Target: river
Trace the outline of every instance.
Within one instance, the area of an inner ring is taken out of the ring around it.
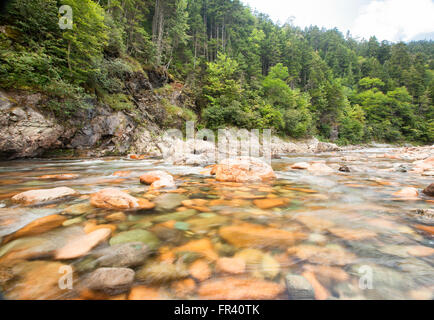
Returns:
[[[420,213],[433,207],[433,198],[422,194],[414,199],[404,199],[394,196],[394,192],[406,187],[423,189],[432,182],[432,177],[403,171],[411,167],[411,161],[378,157],[392,151],[382,147],[367,149],[317,154],[295,154],[272,160],[272,166],[278,178],[273,183],[245,184],[217,182],[204,167],[169,166],[156,159],[132,160],[119,157],[96,159],[67,159],[61,160],[41,159],[0,162],[0,237],[4,238],[0,250],[0,288],[7,299],[110,299],[145,298],[170,299],[249,298],[296,299],[300,297],[288,287],[288,277],[302,275],[312,286],[316,299],[432,299],[434,291],[434,242],[432,236],[433,217]],[[100,266],[111,267],[117,263],[99,263],[102,249],[107,254],[114,242],[104,241],[84,255],[77,258],[59,261],[53,254],[67,239],[82,236],[84,227],[95,229],[99,225],[107,225],[113,232],[111,240],[118,234],[133,230],[146,230],[148,237],[138,239],[147,244],[146,258],[128,267],[135,272],[134,280],[126,285],[114,284],[110,290],[90,290],[87,285],[90,275]],[[89,205],[89,195],[103,189],[113,187],[128,191],[129,195],[145,198],[157,205],[154,209],[138,211],[98,209]],[[78,191],[81,195],[58,202],[26,207],[12,203],[10,198],[19,192],[65,186]],[[148,191],[148,187],[140,184],[138,176],[148,170],[165,170],[175,177],[177,192]],[[10,238],[12,234],[38,218],[52,215],[63,216],[62,225],[48,230],[34,230],[30,233]],[[322,174],[289,168],[294,162],[325,161],[335,172]],[[56,272],[61,265],[72,266],[71,285],[65,289],[58,285],[62,272]],[[40,176],[62,173],[78,174],[78,178],[69,180],[40,180]],[[239,296],[226,288],[243,284],[253,293],[239,292]],[[188,199],[201,199],[193,209],[180,203]],[[289,240],[292,234],[303,235],[293,241]],[[338,171],[345,164],[350,172]],[[267,203],[276,198],[281,204]]]

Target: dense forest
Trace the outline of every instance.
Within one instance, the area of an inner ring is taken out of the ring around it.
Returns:
[[[95,99],[117,110],[135,108],[121,82],[130,74],[138,70],[159,69],[167,73],[171,82],[182,84],[195,105],[181,114],[187,119],[197,119],[202,127],[213,129],[229,126],[248,128],[272,128],[276,134],[297,138],[313,135],[342,144],[354,144],[369,141],[432,143],[434,139],[434,41],[422,41],[407,43],[379,42],[374,36],[368,40],[356,40],[348,33],[344,35],[336,29],[327,30],[312,26],[304,30],[289,23],[281,25],[275,23],[265,14],[254,12],[238,0],[12,0],[7,3],[0,18],[0,87],[8,90],[15,89],[43,92],[52,99],[45,108],[68,115],[78,108],[86,108],[90,99]],[[73,29],[59,28],[59,8],[68,4],[73,10]]]

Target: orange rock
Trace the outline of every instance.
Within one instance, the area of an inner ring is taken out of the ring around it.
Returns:
[[[415,225],[416,228],[420,230],[424,231],[431,234],[434,234],[434,226],[419,225]]]
[[[204,281],[210,278],[212,272],[207,261],[202,259],[201,260],[197,260],[190,265],[189,268],[189,272],[192,277],[200,281]]]
[[[172,264],[175,262],[176,256],[174,252],[168,247],[160,247],[159,250],[160,255],[158,257],[160,261],[165,262]]]
[[[268,300],[275,299],[284,291],[285,287],[275,282],[252,279],[224,278],[226,279],[209,280],[201,285],[198,291],[199,296],[203,299],[216,300]]]
[[[254,204],[261,209],[268,209],[276,207],[278,207],[286,205],[289,201],[289,199],[283,198],[278,198],[272,199],[269,198],[265,199],[258,199],[253,201]]]
[[[217,181],[233,182],[247,182],[264,181],[272,179],[276,177],[274,172],[270,165],[267,164],[261,160],[256,158],[243,156],[241,157],[225,159],[215,166],[215,173]]]
[[[194,280],[190,278],[182,280],[180,280],[172,283],[171,288],[175,295],[179,297],[185,297],[195,292],[196,288],[196,285]]]
[[[309,163],[305,162],[300,162],[296,163],[292,165],[291,164],[291,169],[303,170],[307,170],[309,167]]]
[[[52,215],[43,217],[33,221],[19,230],[12,234],[6,237],[3,242],[4,243],[10,242],[10,241],[21,237],[37,235],[38,234],[44,233],[50,230],[58,227],[62,225],[67,219],[66,217],[59,215]]]
[[[17,275],[17,280],[13,289],[8,292],[6,298],[13,300],[51,300],[58,299],[65,295],[67,290],[61,290],[59,287],[59,281],[63,272],[71,267],[58,262],[36,261],[24,262],[14,266],[14,271]]]
[[[107,240],[111,234],[111,230],[107,228],[99,229],[90,233],[86,235],[75,238],[67,242],[65,246],[57,250],[55,254],[55,258],[59,260],[65,260],[77,258],[83,256],[89,252],[93,248],[102,242]]]
[[[143,160],[145,157],[145,155],[139,155],[133,154],[128,156],[130,157],[128,158],[135,160]]]
[[[173,176],[166,172],[165,171],[157,170],[158,171],[154,171],[148,172],[140,176],[140,182],[144,184],[151,185],[150,189],[153,190],[163,188],[172,188],[176,187]]]
[[[181,202],[183,206],[187,207],[188,208],[197,210],[201,212],[208,212],[212,211],[207,207],[205,206],[208,202],[207,200],[203,199],[191,199],[189,200],[185,200]]]
[[[273,228],[269,228],[259,225],[247,223],[240,223],[242,224],[221,227],[219,231],[220,236],[228,242],[239,247],[278,247],[285,248],[288,246],[293,245],[296,240],[305,238],[305,235],[298,232],[289,232],[284,230]]]
[[[337,228],[329,228],[328,231],[336,236],[350,241],[361,240],[375,237],[377,235],[376,233],[369,230],[359,229],[349,229],[339,228],[335,227]]]
[[[244,260],[240,258],[219,258],[216,263],[216,270],[219,272],[233,274],[243,274],[246,270],[246,264]]]
[[[315,274],[312,272],[307,271],[302,273],[302,276],[306,278],[310,283],[314,289],[315,293],[315,296],[316,300],[326,300],[330,295],[330,294],[327,289],[322,286],[320,282],[316,279]]]
[[[106,209],[143,209],[147,209],[150,203],[143,201],[131,196],[127,193],[121,190],[113,188],[108,188],[99,191],[91,195],[90,203],[95,207]]]
[[[59,180],[66,180],[75,179],[79,177],[79,175],[77,174],[56,174],[54,175],[44,175],[39,177],[39,179],[43,179],[50,180],[48,179]]]
[[[395,196],[406,198],[417,198],[418,194],[419,194],[417,189],[412,187],[408,187],[392,194]]]
[[[411,255],[418,257],[422,257],[434,255],[434,248],[423,246],[410,246],[409,248],[408,246],[407,252]]]
[[[175,253],[180,252],[195,252],[201,254],[206,258],[212,261],[213,261],[217,260],[218,256],[213,246],[213,245],[209,239],[203,238],[204,239],[196,240],[192,240],[184,245],[176,248],[174,250]]]
[[[146,199],[142,198],[138,198],[137,201],[140,209],[146,210],[153,209],[156,205],[157,204],[153,203]]]
[[[132,172],[130,171],[117,171],[113,173],[113,176],[123,177],[127,177],[131,175]]]
[[[109,229],[113,232],[112,233],[117,229],[117,226],[112,224],[103,224],[97,225],[96,222],[89,222],[85,224],[84,229],[85,233],[89,234],[90,233],[96,230],[103,229]]]
[[[143,286],[139,286],[132,288],[128,296],[128,300],[161,300],[162,298],[158,289],[156,288],[149,287]]]
[[[122,212],[115,212],[117,213],[110,214],[105,217],[108,221],[125,221],[127,219],[126,215]]]
[[[56,200],[69,196],[75,196],[79,193],[70,188],[66,187],[57,187],[59,188],[47,189],[31,190],[20,193],[12,197],[12,201],[17,203],[21,203],[26,205],[44,202]]]

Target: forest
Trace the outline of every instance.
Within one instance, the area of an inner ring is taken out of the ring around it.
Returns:
[[[5,5],[0,17],[0,87],[6,90],[23,90],[42,93],[50,97],[50,102],[45,108],[69,116],[78,108],[87,108],[90,100],[96,100],[118,110],[135,108],[128,93],[121,84],[128,75],[141,70],[158,69],[168,73],[170,81],[181,84],[194,103],[183,112],[186,120],[196,119],[201,127],[216,129],[229,126],[251,129],[272,128],[274,133],[283,137],[300,138],[314,135],[325,141],[332,141],[342,145],[377,141],[381,142],[426,144],[434,142],[434,41],[422,41],[403,43],[380,42],[374,36],[369,39],[356,39],[335,29],[327,30],[313,26],[304,29],[294,26],[291,21],[281,24],[274,23],[267,15],[254,11],[238,0],[11,0]],[[73,29],[59,28],[59,7],[68,4],[73,10]]]

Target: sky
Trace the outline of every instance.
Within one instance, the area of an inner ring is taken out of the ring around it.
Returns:
[[[434,41],[434,0],[240,0],[252,8],[267,14],[276,22],[284,23],[291,19],[293,24],[302,28],[312,25],[329,28],[337,28],[345,34],[349,30],[353,38],[368,39],[372,36],[376,36],[379,41],[386,40],[393,42],[430,39]]]

